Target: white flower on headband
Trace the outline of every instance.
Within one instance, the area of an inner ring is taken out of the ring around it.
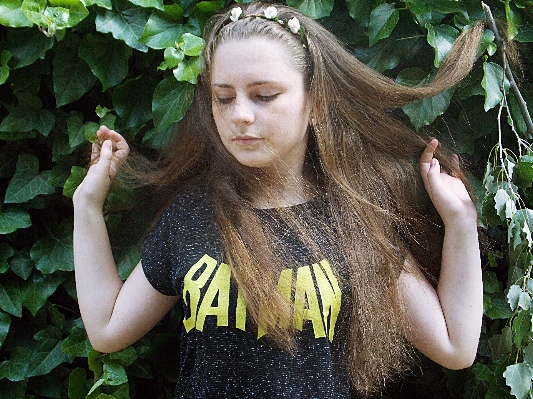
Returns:
[[[276,7],[270,6],[264,10],[264,12],[265,18],[270,19],[276,19],[278,14]]]
[[[290,30],[293,34],[295,34],[299,33],[300,29],[300,24],[299,20],[295,17],[293,17],[293,18],[289,20],[287,24]]]
[[[231,10],[230,20],[234,22],[235,22],[239,19],[242,14],[242,10],[240,7],[236,7]]]

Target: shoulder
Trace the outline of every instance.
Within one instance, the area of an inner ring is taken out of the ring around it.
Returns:
[[[172,200],[162,215],[162,219],[168,218],[182,220],[202,218],[212,219],[214,214],[213,207],[208,191],[203,185],[185,190],[177,194]]]

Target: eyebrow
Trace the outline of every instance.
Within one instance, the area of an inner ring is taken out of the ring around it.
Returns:
[[[280,84],[278,83],[279,82],[263,80],[265,81],[259,81],[251,82],[251,83],[247,85],[247,88],[259,86],[267,84]],[[211,86],[221,88],[233,88],[233,86],[229,84],[221,83],[212,83]]]

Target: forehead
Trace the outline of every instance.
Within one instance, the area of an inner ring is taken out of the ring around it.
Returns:
[[[211,84],[225,84],[231,81],[238,81],[249,78],[266,81],[295,81],[303,81],[303,73],[292,63],[292,56],[287,45],[280,40],[276,40],[263,37],[252,37],[244,39],[234,39],[221,43],[214,52],[211,67]]]

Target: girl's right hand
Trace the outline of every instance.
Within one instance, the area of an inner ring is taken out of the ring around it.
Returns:
[[[111,130],[102,125],[97,132],[97,137],[102,143],[101,147],[97,144],[93,144],[91,158],[91,163],[86,176],[75,192],[73,198],[74,204],[83,204],[83,206],[92,206],[101,209],[108,194],[112,182],[129,154],[129,146],[123,137],[115,131]]]

